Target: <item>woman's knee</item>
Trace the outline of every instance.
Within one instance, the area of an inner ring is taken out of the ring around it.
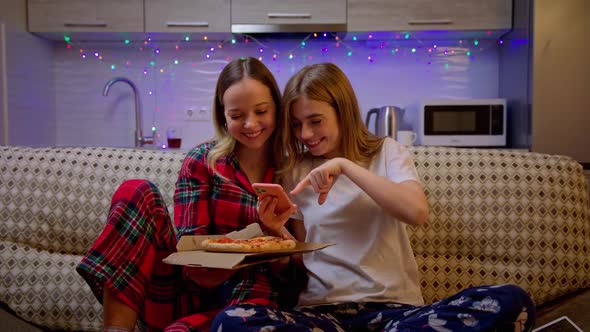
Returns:
[[[163,230],[168,230],[171,226],[171,222],[168,213],[166,205],[161,194],[156,185],[147,180],[141,179],[131,179],[123,182],[115,192],[112,199],[111,208],[109,215],[109,222],[118,224],[133,225],[144,231],[148,228],[155,227],[156,231]]]
[[[514,284],[505,284],[507,285],[496,286],[494,290],[496,293],[498,298],[502,298],[502,307],[506,309],[505,317],[512,318],[507,327],[505,328],[514,328],[515,331],[526,331],[533,328],[536,317],[536,308],[532,299],[526,290]]]
[[[522,288],[516,285],[510,284],[502,285],[479,286],[467,289],[446,300],[444,304],[467,306],[478,311],[495,315],[499,315],[510,318],[520,316],[523,311],[527,314],[529,320],[535,318],[535,306],[529,294]]]
[[[530,307],[535,307],[532,299],[526,290],[521,287],[517,285],[511,284],[506,284],[504,285],[496,286],[497,290],[502,290],[503,294],[510,298],[514,301],[518,302],[525,306]]]
[[[128,179],[121,183],[115,192],[113,198],[119,197],[121,198],[126,197],[131,200],[136,194],[140,193],[144,195],[149,195],[154,194],[160,196],[162,195],[156,185],[148,180],[144,179]]]
[[[211,325],[211,331],[219,331],[221,326],[224,331],[238,331],[243,330],[246,323],[252,318],[257,317],[256,321],[264,324],[264,317],[263,312],[266,312],[266,307],[260,305],[248,304],[241,304],[239,305],[233,305],[225,308],[218,313],[214,318]],[[247,326],[252,326],[249,322]]]

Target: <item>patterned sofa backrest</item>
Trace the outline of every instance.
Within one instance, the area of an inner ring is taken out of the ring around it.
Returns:
[[[586,180],[581,165],[568,157],[516,151],[480,149],[461,149],[437,147],[412,147],[415,163],[425,189],[431,210],[427,226],[408,227],[421,275],[421,284],[426,302],[430,303],[473,285],[513,283],[528,289],[537,305],[577,289],[590,287],[590,216]]]
[[[35,248],[70,254],[84,254],[104,228],[112,194],[124,180],[132,178],[145,178],[155,183],[161,191],[171,213],[175,182],[185,153],[150,150],[138,150],[118,148],[34,148],[2,146],[0,150],[0,239],[29,245]]]

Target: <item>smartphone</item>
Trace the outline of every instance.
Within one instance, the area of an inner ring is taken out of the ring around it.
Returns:
[[[259,199],[262,199],[268,196],[274,197],[278,199],[277,205],[275,209],[275,213],[279,214],[285,211],[290,208],[293,204],[285,191],[282,186],[278,184],[268,183],[253,183],[252,186],[257,194]]]

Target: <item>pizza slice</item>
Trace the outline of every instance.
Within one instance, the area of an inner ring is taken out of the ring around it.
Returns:
[[[296,241],[273,236],[262,236],[249,239],[231,239],[226,237],[215,239],[207,239],[202,242],[202,246],[205,250],[210,251],[236,252],[243,253],[268,252],[295,248],[296,244]]]

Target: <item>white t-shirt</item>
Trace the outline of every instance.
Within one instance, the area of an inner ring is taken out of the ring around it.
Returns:
[[[415,305],[423,305],[419,282],[418,269],[406,230],[406,225],[388,214],[363,191],[346,176],[340,175],[328,194],[326,202],[322,205],[317,204],[318,195],[308,186],[300,193],[291,197],[298,208],[298,212],[291,218],[303,220],[307,233],[305,242],[332,242],[336,245],[304,255],[304,262],[309,272],[310,280],[307,288],[300,294],[299,305],[303,306],[348,302],[382,302],[389,301]],[[419,181],[413,161],[406,147],[387,137],[381,150],[368,167],[370,171],[397,183],[408,180]],[[286,183],[286,187],[290,189],[308,174],[310,170],[322,164],[328,159],[308,156],[293,171],[293,184]]]

